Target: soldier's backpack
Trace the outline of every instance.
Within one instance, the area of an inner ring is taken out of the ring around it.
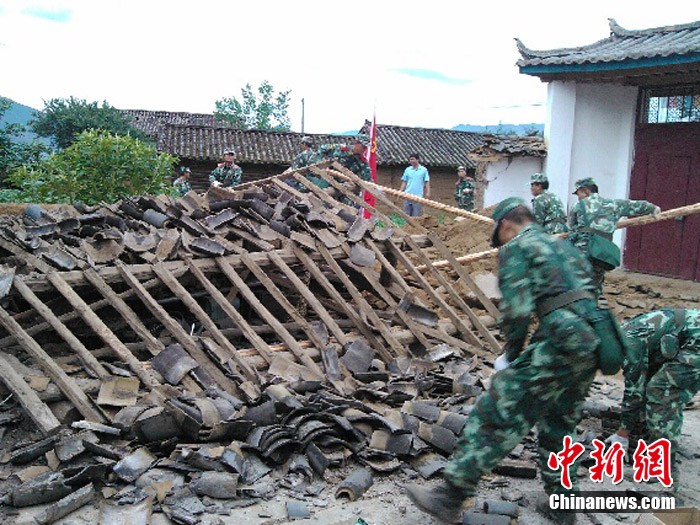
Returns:
[[[619,371],[623,364],[627,351],[627,340],[619,325],[609,310],[605,308],[596,308],[588,317],[588,322],[600,339],[600,343],[597,348],[598,362],[598,367],[604,375],[615,375]]]
[[[598,367],[604,375],[615,375],[620,369],[627,354],[627,340],[619,325],[611,313],[607,308],[592,307],[585,318],[600,340],[600,344],[595,349],[598,360]],[[571,290],[545,300],[537,309],[538,316],[541,320],[552,311],[566,306],[582,299],[593,301],[595,297],[590,292],[583,290]]]
[[[588,257],[607,270],[611,270],[619,266],[621,261],[621,253],[619,248],[612,240],[612,234],[607,233],[590,227],[585,227],[580,230],[589,233],[588,252]],[[586,224],[590,224],[588,212],[585,205],[581,205],[583,219]]]

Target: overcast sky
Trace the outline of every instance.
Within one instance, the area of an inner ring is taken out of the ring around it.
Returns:
[[[427,127],[452,127],[460,123],[483,124],[545,122],[546,85],[535,78],[519,74],[516,62],[520,57],[513,39],[518,36],[529,48],[543,50],[589,44],[609,36],[608,17],[629,30],[700,21],[700,1],[670,0],[655,3],[636,0],[590,0],[586,2],[497,0],[489,2],[447,1],[311,1],[253,0],[247,1],[75,0],[0,0],[0,95],[41,110],[48,99],[69,96],[107,102],[119,108],[213,113],[215,100],[238,95],[247,81],[255,86],[268,79],[277,90],[291,90],[290,116],[293,130],[301,131],[301,98],[305,99],[305,131],[317,133],[357,130],[376,108],[377,123]]]

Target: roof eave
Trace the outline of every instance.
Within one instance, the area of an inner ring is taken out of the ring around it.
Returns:
[[[700,63],[700,53],[690,53],[683,55],[679,55],[652,57],[640,59],[634,59],[618,61],[571,64],[544,64],[520,66],[520,73],[533,76],[559,74],[582,73],[590,73],[612,71],[619,71],[646,68],[654,68],[672,65],[679,65],[696,63]]]

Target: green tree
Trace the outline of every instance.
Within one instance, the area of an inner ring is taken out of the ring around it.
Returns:
[[[228,123],[237,129],[256,129],[280,131],[289,131],[291,127],[288,111],[290,90],[275,93],[274,87],[266,80],[259,85],[256,96],[249,82],[241,91],[241,98],[240,102],[236,97],[221,99],[215,102],[215,109],[214,114],[217,119]]]
[[[85,100],[71,97],[67,99],[55,98],[45,102],[44,110],[30,123],[34,132],[40,136],[50,138],[57,147],[61,149],[70,146],[83,131],[90,129],[100,129],[116,135],[129,135],[140,140],[149,141],[148,136],[133,127],[128,118],[115,108],[103,101],[101,106],[96,102],[89,102]]]
[[[169,178],[177,159],[167,153],[158,153],[155,147],[128,136],[119,136],[103,131],[89,130],[81,133],[73,144],[33,166],[23,166],[11,173],[9,177],[22,192],[22,198],[34,202],[70,202],[81,201],[88,204],[103,202],[110,203],[128,195],[172,193],[172,185]]]
[[[37,162],[43,154],[48,153],[47,147],[35,141],[28,143],[19,141],[26,129],[23,125],[15,123],[6,123],[0,127],[0,181],[4,181],[6,175],[12,170],[17,168],[22,165]],[[4,97],[0,97],[0,121],[13,103],[11,100]]]

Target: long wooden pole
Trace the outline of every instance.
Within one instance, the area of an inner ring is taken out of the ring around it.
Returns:
[[[700,213],[700,202],[693,204],[669,210],[662,212],[655,216],[648,215],[620,220],[616,226],[618,229],[655,223],[676,218]],[[497,256],[498,248],[493,249],[457,257],[456,260],[462,264],[469,264],[481,260]],[[433,267],[442,268],[450,265],[449,261],[445,260],[440,260],[432,263]],[[427,265],[415,266],[420,271],[427,271]],[[566,237],[565,233],[562,237]]]

